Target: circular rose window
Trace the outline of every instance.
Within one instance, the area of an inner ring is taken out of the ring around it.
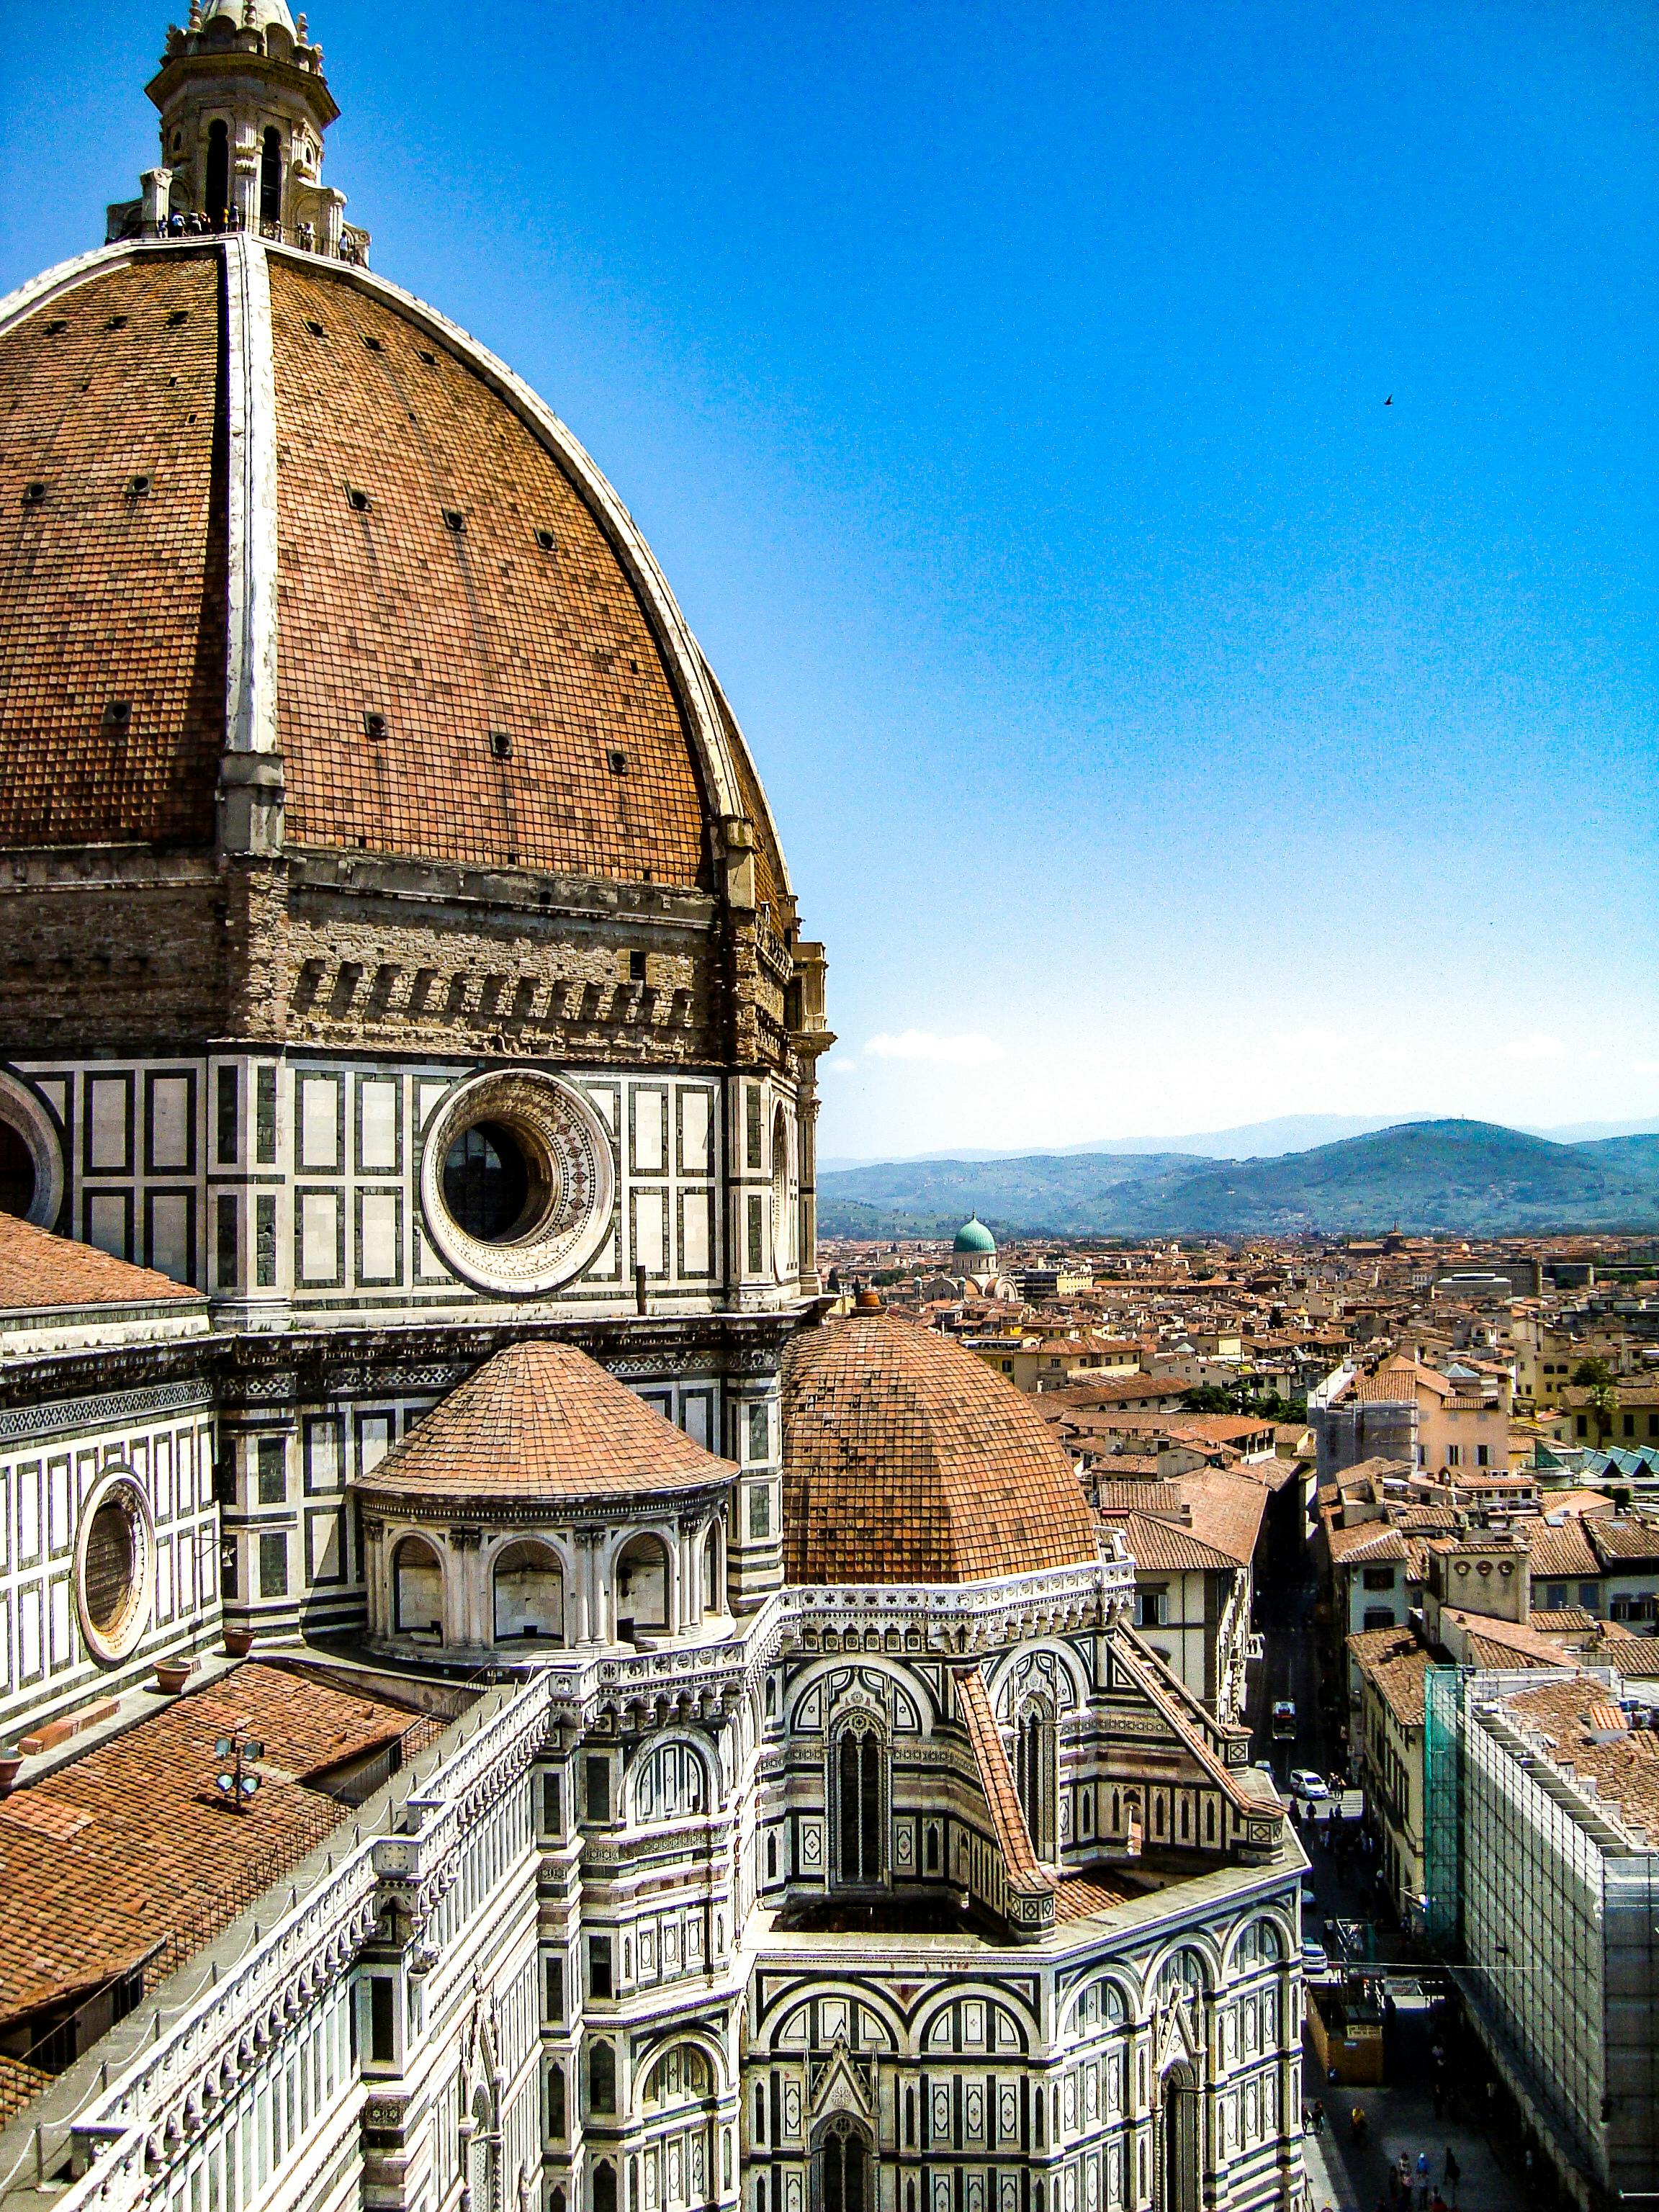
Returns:
[[[480,1288],[521,1297],[541,1295],[581,1273],[609,1232],[616,1180],[609,1134],[590,1102],[573,1087],[544,1073],[500,1070],[461,1085],[443,1104],[428,1128],[422,1158],[422,1206],[432,1240],[455,1272]]]
[[[104,1664],[115,1664],[132,1652],[149,1624],[152,1601],[155,1556],[154,1525],[148,1498],[128,1470],[111,1469],[99,1480],[86,1499],[77,1532],[76,1555],[76,1593],[83,1638],[94,1657]]]

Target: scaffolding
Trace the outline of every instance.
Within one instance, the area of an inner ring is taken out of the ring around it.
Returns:
[[[1509,1699],[1534,1685],[1560,1680],[1559,1674],[1492,1673],[1437,1667],[1426,1674],[1425,1724],[1425,1871],[1427,1933],[1455,1968],[1458,1984],[1489,2052],[1535,2114],[1570,2188],[1584,2202],[1610,2201],[1659,2191],[1659,1852],[1577,1776],[1571,1762],[1550,1757]]]

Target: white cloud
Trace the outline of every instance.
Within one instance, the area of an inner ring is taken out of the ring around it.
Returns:
[[[832,1055],[820,1063],[820,1072],[828,1074],[846,1074],[858,1071],[860,1063],[855,1057]]]
[[[866,1054],[878,1058],[963,1066],[984,1066],[1001,1057],[1001,1047],[994,1038],[977,1033],[943,1035],[914,1029],[894,1034],[878,1034],[866,1041]]]
[[[1503,1047],[1504,1057],[1518,1061],[1559,1060],[1567,1057],[1568,1048],[1563,1041],[1547,1033],[1535,1032],[1527,1036],[1509,1040]]]

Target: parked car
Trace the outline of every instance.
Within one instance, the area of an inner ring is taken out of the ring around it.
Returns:
[[[1331,1794],[1326,1780],[1315,1771],[1304,1769],[1292,1769],[1289,1777],[1289,1787],[1291,1794],[1311,1802],[1327,1799]]]
[[[1324,1944],[1314,1939],[1305,1937],[1302,1945],[1302,1961],[1304,1978],[1313,1978],[1324,1975],[1330,1969],[1328,1958]]]
[[[1287,1740],[1294,1737],[1297,1725],[1297,1709],[1293,1700],[1281,1699],[1273,1702],[1271,1711],[1271,1729],[1275,1740]]]

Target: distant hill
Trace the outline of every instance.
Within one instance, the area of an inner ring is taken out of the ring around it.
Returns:
[[[1433,1120],[1433,1115],[1395,1114],[1392,1115],[1290,1115],[1214,1131],[1174,1135],[1103,1139],[1058,1146],[1030,1146],[1012,1153],[1006,1148],[967,1146],[905,1155],[821,1156],[818,1167],[824,1173],[890,1164],[914,1165],[923,1163],[1005,1162],[1012,1158],[1068,1158],[1079,1155],[1152,1157],[1176,1153],[1228,1161],[1300,1153],[1351,1137]],[[1527,1127],[1522,1133],[1565,1144],[1637,1134],[1659,1133],[1659,1117],[1633,1121],[1589,1121],[1552,1127]]]
[[[1181,1235],[1405,1231],[1488,1236],[1577,1229],[1645,1231],[1659,1227],[1659,1136],[1644,1134],[1566,1145],[1491,1123],[1452,1120],[1404,1124],[1274,1158],[1213,1161],[1174,1152],[1063,1154],[888,1164],[821,1175],[818,1225],[825,1236],[948,1235],[972,1212],[1006,1235]]]

